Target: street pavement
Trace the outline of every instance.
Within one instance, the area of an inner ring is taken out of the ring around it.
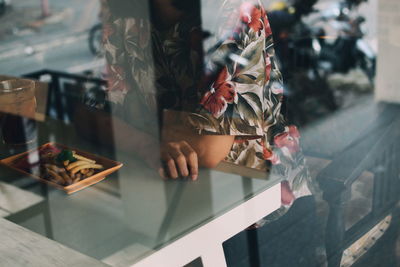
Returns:
[[[41,18],[41,11],[40,0],[25,0],[23,1],[12,1],[10,7],[4,16],[0,17],[0,73],[3,74],[19,76],[24,74],[43,69],[60,70],[60,71],[81,72],[89,69],[93,69],[101,65],[102,60],[95,57],[90,53],[88,46],[88,32],[92,26],[98,22],[99,4],[99,0],[55,0],[49,1],[50,5],[51,15],[46,18]]]
[[[98,22],[100,0],[53,0],[49,1],[52,15],[45,19],[41,18],[40,0],[29,0],[19,1],[13,0],[7,13],[0,17],[0,74],[14,75],[18,76],[43,69],[57,70],[77,73],[89,70],[99,71],[104,63],[104,59],[97,58],[91,54],[88,48],[88,30]],[[376,17],[373,12],[377,9],[377,0],[371,0],[361,7],[361,12],[366,15],[369,35],[373,43],[376,38]],[[320,0],[317,5],[317,9],[326,9],[336,2],[331,0]]]

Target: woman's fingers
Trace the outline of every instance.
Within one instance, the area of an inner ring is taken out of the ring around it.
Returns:
[[[182,141],[180,142],[172,142],[167,144],[162,150],[161,156],[163,161],[165,162],[165,167],[164,172],[160,172],[160,176],[166,175],[174,179],[178,178],[179,176],[184,177],[190,176],[192,180],[196,180],[198,176],[198,159],[197,154],[187,142]]]
[[[169,144],[170,148],[169,153],[172,157],[174,160],[180,176],[183,177],[187,177],[189,174],[188,166],[186,157],[184,153],[183,152],[183,144],[179,143]]]
[[[196,180],[198,177],[198,158],[197,153],[193,150],[191,146],[185,142],[183,142],[182,147],[182,149],[181,149],[186,158],[188,169],[189,167],[189,174],[192,180]]]
[[[175,165],[175,161],[173,157],[167,152],[168,151],[162,153],[162,159],[165,163],[165,168],[168,170],[166,171],[169,177],[174,179],[178,178],[178,172]]]

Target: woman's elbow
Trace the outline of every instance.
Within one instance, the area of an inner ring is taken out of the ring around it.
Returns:
[[[214,168],[222,161],[214,160],[204,160],[200,162],[200,166],[203,167],[208,168],[212,169],[210,168]]]
[[[208,154],[210,155],[206,155],[201,158],[200,158],[199,162],[201,167],[209,168],[213,168],[217,167],[218,164],[225,159],[226,155],[222,155]]]
[[[206,142],[203,143],[201,147],[201,152],[199,155],[199,165],[202,167],[211,168],[215,168],[222,161],[227,157],[231,149],[234,140],[234,136],[207,136]]]

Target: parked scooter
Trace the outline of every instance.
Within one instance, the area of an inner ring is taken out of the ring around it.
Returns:
[[[314,6],[317,0],[292,0],[289,5],[280,4],[280,9],[269,10],[268,14],[274,38],[276,54],[285,83],[286,109],[288,117],[293,123],[302,124],[306,123],[312,117],[318,117],[321,112],[332,111],[336,109],[338,105],[335,100],[335,95],[327,81],[325,70],[320,68],[319,64],[320,50],[319,36],[321,35],[321,29],[310,26],[303,22],[303,18],[315,11]]]
[[[365,21],[364,17],[357,14],[355,10],[362,2],[366,2],[368,0],[345,0],[322,12],[320,16],[311,23],[314,24],[320,22],[327,23],[337,32],[333,38],[321,38],[320,45],[321,43],[320,60],[324,66],[329,66],[332,72],[341,73],[346,73],[353,69],[360,68],[368,78],[372,85],[374,83],[376,60],[376,54],[365,39],[365,31],[362,26]],[[328,41],[333,39],[333,43]],[[321,37],[326,34],[322,33]]]

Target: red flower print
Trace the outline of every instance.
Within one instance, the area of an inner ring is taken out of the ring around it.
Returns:
[[[213,92],[207,92],[201,101],[201,105],[203,105],[205,109],[212,113],[214,117],[218,118],[226,111],[227,107],[227,103],[225,99],[217,93]]]
[[[242,22],[247,24],[254,32],[260,32],[263,28],[267,37],[268,36],[272,34],[272,33],[268,19],[265,10],[263,6],[258,6],[248,2],[241,4],[240,11],[240,15]]]
[[[263,155],[264,159],[270,158],[272,155],[272,151],[269,149],[265,147],[263,147]]]
[[[266,147],[265,144],[264,140],[261,140],[261,144],[263,148],[263,157],[265,160],[269,160],[274,165],[280,164],[281,162],[277,154],[275,153],[273,153],[273,151]]]
[[[121,66],[117,65],[107,65],[107,73],[106,78],[107,76],[108,87],[107,89],[111,91],[127,91],[128,87],[126,81],[125,72],[123,68]]]
[[[270,149],[263,147],[263,156],[265,160],[271,161],[272,164],[275,165],[282,163],[277,155],[278,154],[273,153]]]
[[[281,203],[286,206],[288,206],[292,204],[295,199],[295,197],[291,189],[290,190],[290,186],[288,182],[289,181],[282,181],[281,184]]]
[[[226,66],[219,74],[214,83],[211,90],[204,95],[200,103],[207,110],[211,113],[217,118],[221,116],[226,110],[228,104],[231,104],[237,101],[237,95],[234,86],[232,82],[228,81],[228,72]]]
[[[296,153],[300,150],[299,142],[299,138],[300,136],[296,126],[291,125],[293,126],[286,127],[285,132],[282,133],[276,136],[275,135],[274,141],[275,145],[283,150],[283,152],[288,151],[290,155],[292,155]]]
[[[262,28],[263,30],[262,12],[261,8],[257,7],[251,3],[247,2],[241,5],[240,10],[240,15],[242,22],[246,23],[254,32],[259,32]]]
[[[249,143],[250,142],[246,139],[235,139],[234,142],[236,144],[243,144],[248,145]]]

